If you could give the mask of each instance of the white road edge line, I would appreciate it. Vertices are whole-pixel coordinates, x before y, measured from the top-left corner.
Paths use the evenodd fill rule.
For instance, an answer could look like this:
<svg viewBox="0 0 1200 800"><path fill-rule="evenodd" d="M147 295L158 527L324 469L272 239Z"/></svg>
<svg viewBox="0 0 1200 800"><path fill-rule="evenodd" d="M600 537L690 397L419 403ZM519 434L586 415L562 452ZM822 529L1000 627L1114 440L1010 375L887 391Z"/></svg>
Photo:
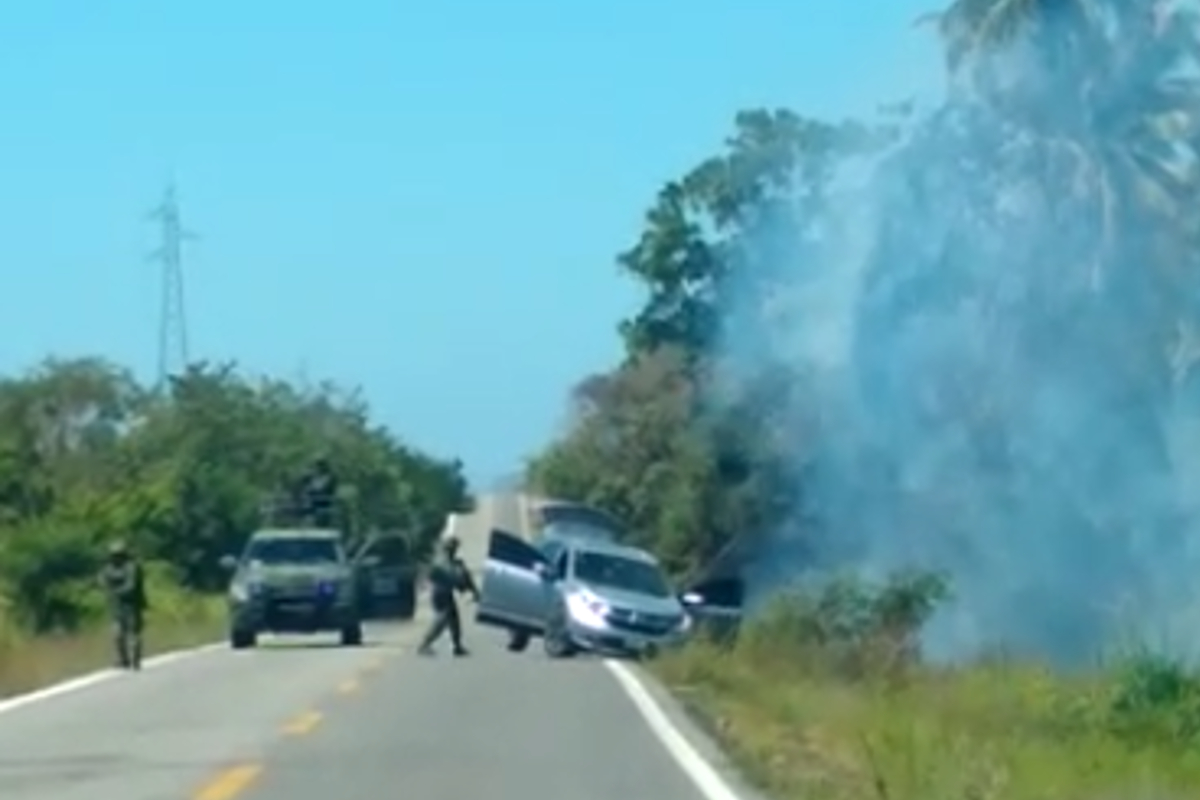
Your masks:
<svg viewBox="0 0 1200 800"><path fill-rule="evenodd" d="M122 670L111 668L82 675L32 691L0 699L0 715L39 702L74 693L84 689L105 683L127 673ZM215 643L198 647L164 653L145 660L142 665L143 670L159 668L218 648L223 646Z"/></svg>
<svg viewBox="0 0 1200 800"><path fill-rule="evenodd" d="M616 660L605 659L603 663L636 707L651 731L659 740L684 773L694 784L706 800L742 800L713 766L704 758L670 719L630 667Z"/></svg>

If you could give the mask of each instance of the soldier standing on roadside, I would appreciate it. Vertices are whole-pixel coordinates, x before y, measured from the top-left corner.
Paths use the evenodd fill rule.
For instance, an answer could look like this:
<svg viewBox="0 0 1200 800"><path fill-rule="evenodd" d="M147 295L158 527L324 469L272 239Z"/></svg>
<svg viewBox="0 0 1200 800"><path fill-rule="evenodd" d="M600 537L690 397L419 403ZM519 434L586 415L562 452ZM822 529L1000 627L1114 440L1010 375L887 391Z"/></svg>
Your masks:
<svg viewBox="0 0 1200 800"><path fill-rule="evenodd" d="M467 592L478 602L479 592L468 568L458 555L459 539L451 533L443 538L440 552L431 566L429 577L431 602L435 615L418 651L422 655L432 655L434 643L448 630L453 644L453 652L455 656L469 655L462 642L462 626L456 596L460 592Z"/></svg>
<svg viewBox="0 0 1200 800"><path fill-rule="evenodd" d="M140 669L142 653L142 635L145 609L147 605L142 567L133 556L124 542L118 541L110 544L107 562L101 572L101 583L107 597L112 622L117 665L124 669Z"/></svg>

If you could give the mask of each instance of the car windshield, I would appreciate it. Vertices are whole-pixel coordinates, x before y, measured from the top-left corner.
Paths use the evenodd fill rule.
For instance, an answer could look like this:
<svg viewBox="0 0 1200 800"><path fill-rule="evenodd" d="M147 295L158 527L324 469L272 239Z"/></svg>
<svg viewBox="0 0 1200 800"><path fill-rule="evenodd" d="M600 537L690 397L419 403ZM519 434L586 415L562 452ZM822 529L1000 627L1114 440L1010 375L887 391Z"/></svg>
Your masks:
<svg viewBox="0 0 1200 800"><path fill-rule="evenodd" d="M587 522L575 521L561 521L547 524L542 531L542 536L546 538L567 539L589 539L607 541L616 540L617 532L610 528L598 526Z"/></svg>
<svg viewBox="0 0 1200 800"><path fill-rule="evenodd" d="M574 572L576 579L590 585L639 593L655 597L669 597L672 591L661 571L655 564L642 560L604 553L578 552L575 557Z"/></svg>
<svg viewBox="0 0 1200 800"><path fill-rule="evenodd" d="M245 554L245 560L252 563L256 562L267 565L288 564L314 565L319 564L337 563L341 561L341 553L337 542L330 538L296 537L298 538L266 538L251 540Z"/></svg>

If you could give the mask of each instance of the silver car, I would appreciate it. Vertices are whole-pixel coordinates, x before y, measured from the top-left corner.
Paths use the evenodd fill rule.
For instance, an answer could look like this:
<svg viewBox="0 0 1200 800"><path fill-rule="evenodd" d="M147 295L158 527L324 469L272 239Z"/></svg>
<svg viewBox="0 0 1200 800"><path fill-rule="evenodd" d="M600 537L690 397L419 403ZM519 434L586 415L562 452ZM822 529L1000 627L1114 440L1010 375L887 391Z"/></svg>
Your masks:
<svg viewBox="0 0 1200 800"><path fill-rule="evenodd" d="M582 650L645 655L683 642L691 631L694 612L704 609L704 596L696 592L676 593L655 558L647 552L597 536L543 536L535 544L503 531L492 531L476 617L479 623L509 630L511 651L524 651L532 637L541 636L547 655L564 658Z"/></svg>

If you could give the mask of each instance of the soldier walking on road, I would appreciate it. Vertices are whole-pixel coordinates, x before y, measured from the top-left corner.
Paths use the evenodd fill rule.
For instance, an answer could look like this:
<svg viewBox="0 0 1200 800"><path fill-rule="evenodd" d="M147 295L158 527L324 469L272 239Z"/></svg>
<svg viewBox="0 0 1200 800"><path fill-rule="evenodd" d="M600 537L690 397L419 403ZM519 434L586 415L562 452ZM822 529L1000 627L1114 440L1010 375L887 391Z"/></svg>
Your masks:
<svg viewBox="0 0 1200 800"><path fill-rule="evenodd" d="M460 592L468 592L478 603L479 593L469 570L458 554L459 540L452 533L443 538L440 552L431 566L429 578L431 602L435 617L423 640L418 652L423 655L432 655L434 643L448 630L453 644L454 656L464 656L468 654L462 642L462 626L456 596Z"/></svg>
<svg viewBox="0 0 1200 800"><path fill-rule="evenodd" d="M100 573L101 584L107 596L112 622L117 665L121 668L138 670L141 666L143 621L147 604L142 567L132 555L124 542L118 541L110 544L107 562Z"/></svg>

